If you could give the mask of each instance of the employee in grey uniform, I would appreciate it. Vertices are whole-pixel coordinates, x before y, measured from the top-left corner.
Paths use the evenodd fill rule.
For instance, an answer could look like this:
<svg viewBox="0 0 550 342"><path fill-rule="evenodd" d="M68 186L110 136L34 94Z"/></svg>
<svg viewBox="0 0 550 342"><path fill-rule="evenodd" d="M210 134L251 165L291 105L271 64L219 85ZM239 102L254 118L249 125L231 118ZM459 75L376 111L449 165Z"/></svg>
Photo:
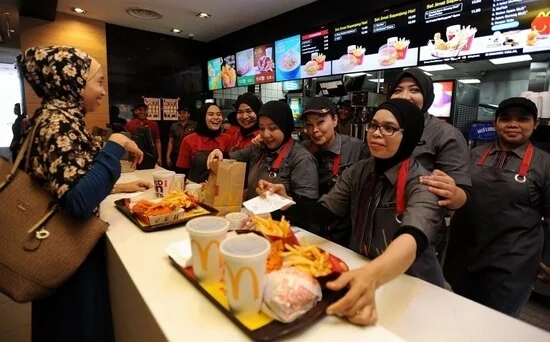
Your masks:
<svg viewBox="0 0 550 342"><path fill-rule="evenodd" d="M447 279L456 293L514 317L518 317L534 286L542 257L543 237L541 218L550 218L550 155L533 146L529 139L538 123L536 105L526 98L510 98L500 104L495 115L495 126L498 138L496 144L478 146L472 152L471 160L472 170L472 186L469 203L455 214L452 221L450 241L445 268Z"/></svg>
<svg viewBox="0 0 550 342"><path fill-rule="evenodd" d="M373 324L376 320L374 293L377 288L405 272L440 286L444 283L441 269L437 260L432 242L443 220L445 209L438 205L438 198L419 182L419 176L430 174L411 155L422 135L424 124L423 113L409 101L396 99L388 101L377 108L370 120L367 131L367 140L371 155L369 159L359 161L345 171L327 195L322 196L318 202L294 198L296 204L284 212L319 223L330 222L351 216L353 238L348 247L375 260L359 269L344 273L336 281L326 284L331 290L338 290L349 287L346 296L328 308L327 313L345 315L356 324ZM261 195L267 191L286 196L284 186L261 181L258 191Z"/></svg>
<svg viewBox="0 0 550 342"><path fill-rule="evenodd" d="M432 105L435 97L431 78L418 68L410 68L399 74L392 88L393 92L391 98L399 98L409 100L422 110L425 118L423 135L413 155L428 171L432 172L431 176L422 178L421 182L429 186L431 191L441 197L440 205L450 210L456 210L462 207L466 202L469 189L471 185L469 158L469 150L465 138L457 128L429 114L428 110Z"/></svg>
<svg viewBox="0 0 550 342"><path fill-rule="evenodd" d="M287 193L299 198L305 198L315 200L319 199L319 186L317 172L311 172L317 169L317 164L312 154L291 137L294 130L294 120L291 108L285 102L277 101L270 101L262 106L258 114L259 125L262 142L260 146L252 145L242 149L229 153L230 158L236 160L247 163L249 172L247 182L248 187L247 194L248 199L255 197L257 184L261 180L283 184ZM223 160L223 152L215 149L208 157L208 166L215 160ZM312 227L307 220L294 220L295 224L304 228ZM309 229L319 234L318 227Z"/></svg>
<svg viewBox="0 0 550 342"><path fill-rule="evenodd" d="M327 194L343 171L361 159L368 159L368 154L365 150L365 143L359 139L337 133L338 118L336 108L330 99L325 97L316 97L308 102L301 119L306 127L308 138L302 142L303 146L311 152L317 161L318 165L319 187L320 195ZM349 243L351 232L351 221L347 218L338 222L322 226L322 235L335 242L345 246Z"/></svg>

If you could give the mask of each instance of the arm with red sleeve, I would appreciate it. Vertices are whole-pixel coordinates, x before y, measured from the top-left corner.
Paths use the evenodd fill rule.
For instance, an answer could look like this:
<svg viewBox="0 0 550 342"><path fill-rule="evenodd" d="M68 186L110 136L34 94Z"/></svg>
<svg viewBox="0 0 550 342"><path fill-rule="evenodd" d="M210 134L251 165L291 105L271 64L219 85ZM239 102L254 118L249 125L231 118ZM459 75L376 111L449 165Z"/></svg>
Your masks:
<svg viewBox="0 0 550 342"><path fill-rule="evenodd" d="M193 148L192 144L193 142L193 138L197 134L191 134L183 139L180 149L179 154L176 165L177 167L182 169L184 173L187 177L191 164L193 152Z"/></svg>

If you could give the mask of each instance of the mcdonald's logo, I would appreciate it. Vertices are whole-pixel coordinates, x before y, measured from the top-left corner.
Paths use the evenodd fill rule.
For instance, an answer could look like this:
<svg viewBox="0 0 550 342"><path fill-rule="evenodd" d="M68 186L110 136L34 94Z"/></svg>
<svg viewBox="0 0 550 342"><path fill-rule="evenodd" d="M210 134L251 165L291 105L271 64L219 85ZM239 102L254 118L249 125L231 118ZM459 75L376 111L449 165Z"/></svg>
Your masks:
<svg viewBox="0 0 550 342"><path fill-rule="evenodd" d="M212 246L215 245L217 250L219 250L220 242L216 240L211 241L206 245L204 249L200 245L197 240L193 239L191 241L191 245L196 247L199 252L199 254L201 262L201 269L204 271L208 271L208 263L209 251ZM221 254L219 254L218 257L218 262L220 268L223 264L223 260Z"/></svg>
<svg viewBox="0 0 550 342"><path fill-rule="evenodd" d="M240 281L245 271L248 271L252 285L253 292L253 296L254 300L258 299L260 295L259 281L255 272L251 267L247 266L240 268L238 272L235 275L226 263L226 270L228 273L231 284L232 290L232 295L235 300L239 300L240 286Z"/></svg>
<svg viewBox="0 0 550 342"><path fill-rule="evenodd" d="M549 35L550 33L550 11L546 12L542 11L532 20L531 27L533 31L537 31L539 34L544 35Z"/></svg>

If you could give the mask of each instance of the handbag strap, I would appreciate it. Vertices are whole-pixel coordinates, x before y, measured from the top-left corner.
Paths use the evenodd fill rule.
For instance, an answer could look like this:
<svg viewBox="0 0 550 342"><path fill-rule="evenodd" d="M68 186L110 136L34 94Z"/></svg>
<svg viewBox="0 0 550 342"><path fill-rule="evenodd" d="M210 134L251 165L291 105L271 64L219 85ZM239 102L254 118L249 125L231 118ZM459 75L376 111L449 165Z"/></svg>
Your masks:
<svg viewBox="0 0 550 342"><path fill-rule="evenodd" d="M11 170L6 176L4 181L0 185L0 191L4 189L12 180L14 176L18 169L18 168L22 161L24 156L26 155L25 172L28 170L32 141L36 133L38 127L42 119L38 119L30 134L25 139L20 151L19 152Z"/></svg>

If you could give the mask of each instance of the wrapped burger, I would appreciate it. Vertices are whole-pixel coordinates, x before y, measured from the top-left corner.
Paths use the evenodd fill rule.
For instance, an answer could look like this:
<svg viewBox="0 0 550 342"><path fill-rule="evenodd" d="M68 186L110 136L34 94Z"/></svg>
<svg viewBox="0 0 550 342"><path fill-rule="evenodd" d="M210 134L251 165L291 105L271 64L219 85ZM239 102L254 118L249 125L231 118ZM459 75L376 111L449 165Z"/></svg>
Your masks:
<svg viewBox="0 0 550 342"><path fill-rule="evenodd" d="M290 323L309 311L322 299L322 290L317 280L311 276L295 268L283 268L283 269L267 274L262 311L267 315L279 321L286 323Z"/></svg>

